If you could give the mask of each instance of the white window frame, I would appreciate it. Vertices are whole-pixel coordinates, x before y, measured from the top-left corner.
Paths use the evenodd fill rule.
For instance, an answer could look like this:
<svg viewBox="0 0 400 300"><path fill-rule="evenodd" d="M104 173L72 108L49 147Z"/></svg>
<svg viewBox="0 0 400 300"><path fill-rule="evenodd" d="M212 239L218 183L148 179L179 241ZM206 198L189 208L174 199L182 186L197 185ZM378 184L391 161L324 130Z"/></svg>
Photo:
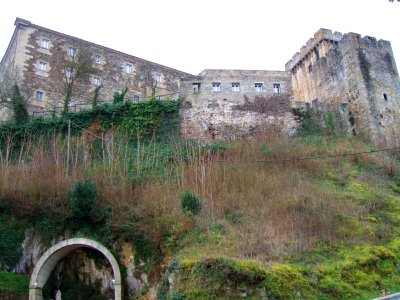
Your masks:
<svg viewBox="0 0 400 300"><path fill-rule="evenodd" d="M66 76L67 78L71 78L73 76L73 72L71 68L68 68L66 71Z"/></svg>
<svg viewBox="0 0 400 300"><path fill-rule="evenodd" d="M162 96L161 95L157 95L159 96L156 96L156 100L162 100Z"/></svg>
<svg viewBox="0 0 400 300"><path fill-rule="evenodd" d="M99 77L93 77L93 84L97 86L100 86L101 84L101 78Z"/></svg>
<svg viewBox="0 0 400 300"><path fill-rule="evenodd" d="M35 100L39 101L43 101L44 99L44 92L40 91L36 91L35 94Z"/></svg>
<svg viewBox="0 0 400 300"><path fill-rule="evenodd" d="M77 49L74 47L69 47L68 51L68 55L73 57L74 56L75 56Z"/></svg>
<svg viewBox="0 0 400 300"><path fill-rule="evenodd" d="M42 38L41 42L40 46L41 44L41 48L48 49L49 49L49 43L50 43L49 39Z"/></svg>
<svg viewBox="0 0 400 300"><path fill-rule="evenodd" d="M161 82L161 74L156 74L155 77L156 82L159 83Z"/></svg>
<svg viewBox="0 0 400 300"><path fill-rule="evenodd" d="M132 74L133 69L133 65L129 63L126 63L125 66L125 73L128 74Z"/></svg>
<svg viewBox="0 0 400 300"><path fill-rule="evenodd" d="M95 55L95 60L94 58L95 64L101 64L101 56L99 55Z"/></svg>
<svg viewBox="0 0 400 300"><path fill-rule="evenodd" d="M232 83L232 92L240 92L240 83Z"/></svg>
<svg viewBox="0 0 400 300"><path fill-rule="evenodd" d="M39 70L42 71L46 71L47 67L47 63L43 61L40 61L38 67Z"/></svg>
<svg viewBox="0 0 400 300"><path fill-rule="evenodd" d="M263 83L255 83L255 92L263 92Z"/></svg>
<svg viewBox="0 0 400 300"><path fill-rule="evenodd" d="M212 91L215 92L220 92L221 90L221 83L217 82L213 82L212 85Z"/></svg>
<svg viewBox="0 0 400 300"><path fill-rule="evenodd" d="M274 83L273 86L273 92L276 94L280 94L281 92L281 85L278 83Z"/></svg>

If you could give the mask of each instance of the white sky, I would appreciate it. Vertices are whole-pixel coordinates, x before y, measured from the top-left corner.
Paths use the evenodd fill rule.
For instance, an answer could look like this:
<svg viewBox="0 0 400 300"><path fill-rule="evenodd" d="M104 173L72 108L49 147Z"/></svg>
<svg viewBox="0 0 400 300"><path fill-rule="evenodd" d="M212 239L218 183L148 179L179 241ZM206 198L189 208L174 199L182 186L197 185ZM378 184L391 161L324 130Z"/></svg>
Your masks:
<svg viewBox="0 0 400 300"><path fill-rule="evenodd" d="M133 55L193 74L197 74L206 68L284 70L284 65L319 28L325 28L344 33L353 32L391 41L398 68L400 68L400 3L391 3L387 0L256 0L116 0L111 1L71 0L66 1L44 0L9 0L3 4L0 13L0 57L5 52L14 30L15 17L25 18L35 24L77 37Z"/></svg>

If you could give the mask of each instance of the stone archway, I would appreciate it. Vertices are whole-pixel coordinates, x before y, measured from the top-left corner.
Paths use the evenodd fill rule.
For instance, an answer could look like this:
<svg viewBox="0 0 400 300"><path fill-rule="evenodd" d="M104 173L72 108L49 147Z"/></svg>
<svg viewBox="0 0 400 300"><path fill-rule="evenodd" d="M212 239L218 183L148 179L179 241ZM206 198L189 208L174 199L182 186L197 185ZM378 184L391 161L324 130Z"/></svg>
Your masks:
<svg viewBox="0 0 400 300"><path fill-rule="evenodd" d="M115 300L121 300L122 295L121 282L121 275L119 265L114 257L108 249L96 241L84 238L73 238L61 242L51 247L41 256L32 273L30 281L29 292L29 300L43 300L42 289L56 265L59 261L73 251L79 248L89 248L94 249L103 254L110 263L112 267L114 277L113 282L114 286Z"/></svg>

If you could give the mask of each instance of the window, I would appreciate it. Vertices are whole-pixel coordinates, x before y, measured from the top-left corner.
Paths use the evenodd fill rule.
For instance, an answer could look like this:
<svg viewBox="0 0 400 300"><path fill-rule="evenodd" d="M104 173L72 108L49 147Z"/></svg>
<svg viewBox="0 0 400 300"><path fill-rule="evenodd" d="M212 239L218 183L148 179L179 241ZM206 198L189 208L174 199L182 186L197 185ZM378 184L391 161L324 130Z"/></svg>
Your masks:
<svg viewBox="0 0 400 300"><path fill-rule="evenodd" d="M383 94L383 98L386 102L388 99L388 97L386 93Z"/></svg>
<svg viewBox="0 0 400 300"><path fill-rule="evenodd" d="M273 84L273 92L275 93L279 93L277 94L281 93L281 89L280 84Z"/></svg>
<svg viewBox="0 0 400 300"><path fill-rule="evenodd" d="M155 78L157 83L160 83L161 81L161 75L160 74L156 74L156 78Z"/></svg>
<svg viewBox="0 0 400 300"><path fill-rule="evenodd" d="M39 101L42 101L44 97L44 93L40 91L36 91L35 95L35 99Z"/></svg>
<svg viewBox="0 0 400 300"><path fill-rule="evenodd" d="M158 100L162 100L162 96L156 96L157 101Z"/></svg>
<svg viewBox="0 0 400 300"><path fill-rule="evenodd" d="M255 83L255 91L258 92L262 92L263 90L263 83Z"/></svg>
<svg viewBox="0 0 400 300"><path fill-rule="evenodd" d="M313 69L312 64L309 64L308 67L308 72L311 73Z"/></svg>
<svg viewBox="0 0 400 300"><path fill-rule="evenodd" d="M316 49L314 49L315 57L316 55L316 60L319 60L320 58L319 51Z"/></svg>
<svg viewBox="0 0 400 300"><path fill-rule="evenodd" d="M221 88L220 83L212 83L212 91L215 92L220 92Z"/></svg>
<svg viewBox="0 0 400 300"><path fill-rule="evenodd" d="M127 63L126 65L125 63L125 71L127 74L131 74L132 72L132 65Z"/></svg>
<svg viewBox="0 0 400 300"><path fill-rule="evenodd" d="M47 63L45 62L41 62L43 61L39 62L39 70L44 71L47 69Z"/></svg>
<svg viewBox="0 0 400 300"><path fill-rule="evenodd" d="M193 83L193 93L195 94L200 92L200 89L201 83Z"/></svg>
<svg viewBox="0 0 400 300"><path fill-rule="evenodd" d="M47 39L42 39L41 42L41 47L47 49L49 48L49 40Z"/></svg>
<svg viewBox="0 0 400 300"><path fill-rule="evenodd" d="M72 77L73 73L72 69L68 68L66 71L66 77L68 78Z"/></svg>
<svg viewBox="0 0 400 300"><path fill-rule="evenodd" d="M101 56L99 55L95 55L95 64L100 64L101 62Z"/></svg>
<svg viewBox="0 0 400 300"><path fill-rule="evenodd" d="M96 85L100 86L101 84L101 78L99 77L94 77L93 80L93 84Z"/></svg>
<svg viewBox="0 0 400 300"><path fill-rule="evenodd" d="M69 47L68 51L68 55L70 56L74 56L76 53L76 48L72 47Z"/></svg>
<svg viewBox="0 0 400 300"><path fill-rule="evenodd" d="M136 102L139 102L140 98L139 96L135 95L133 99L135 103Z"/></svg>
<svg viewBox="0 0 400 300"><path fill-rule="evenodd" d="M232 83L232 91L235 92L240 92L240 84L238 83Z"/></svg>

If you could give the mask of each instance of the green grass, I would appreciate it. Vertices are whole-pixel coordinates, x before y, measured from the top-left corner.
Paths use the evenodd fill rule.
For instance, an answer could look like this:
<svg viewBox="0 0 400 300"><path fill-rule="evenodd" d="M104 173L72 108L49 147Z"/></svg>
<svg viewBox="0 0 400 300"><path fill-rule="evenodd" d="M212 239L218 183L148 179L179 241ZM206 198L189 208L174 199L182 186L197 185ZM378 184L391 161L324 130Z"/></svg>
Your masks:
<svg viewBox="0 0 400 300"><path fill-rule="evenodd" d="M0 270L0 291L3 291L19 293L24 293L28 292L29 284L29 280L26 276L20 275L14 273L3 271Z"/></svg>

